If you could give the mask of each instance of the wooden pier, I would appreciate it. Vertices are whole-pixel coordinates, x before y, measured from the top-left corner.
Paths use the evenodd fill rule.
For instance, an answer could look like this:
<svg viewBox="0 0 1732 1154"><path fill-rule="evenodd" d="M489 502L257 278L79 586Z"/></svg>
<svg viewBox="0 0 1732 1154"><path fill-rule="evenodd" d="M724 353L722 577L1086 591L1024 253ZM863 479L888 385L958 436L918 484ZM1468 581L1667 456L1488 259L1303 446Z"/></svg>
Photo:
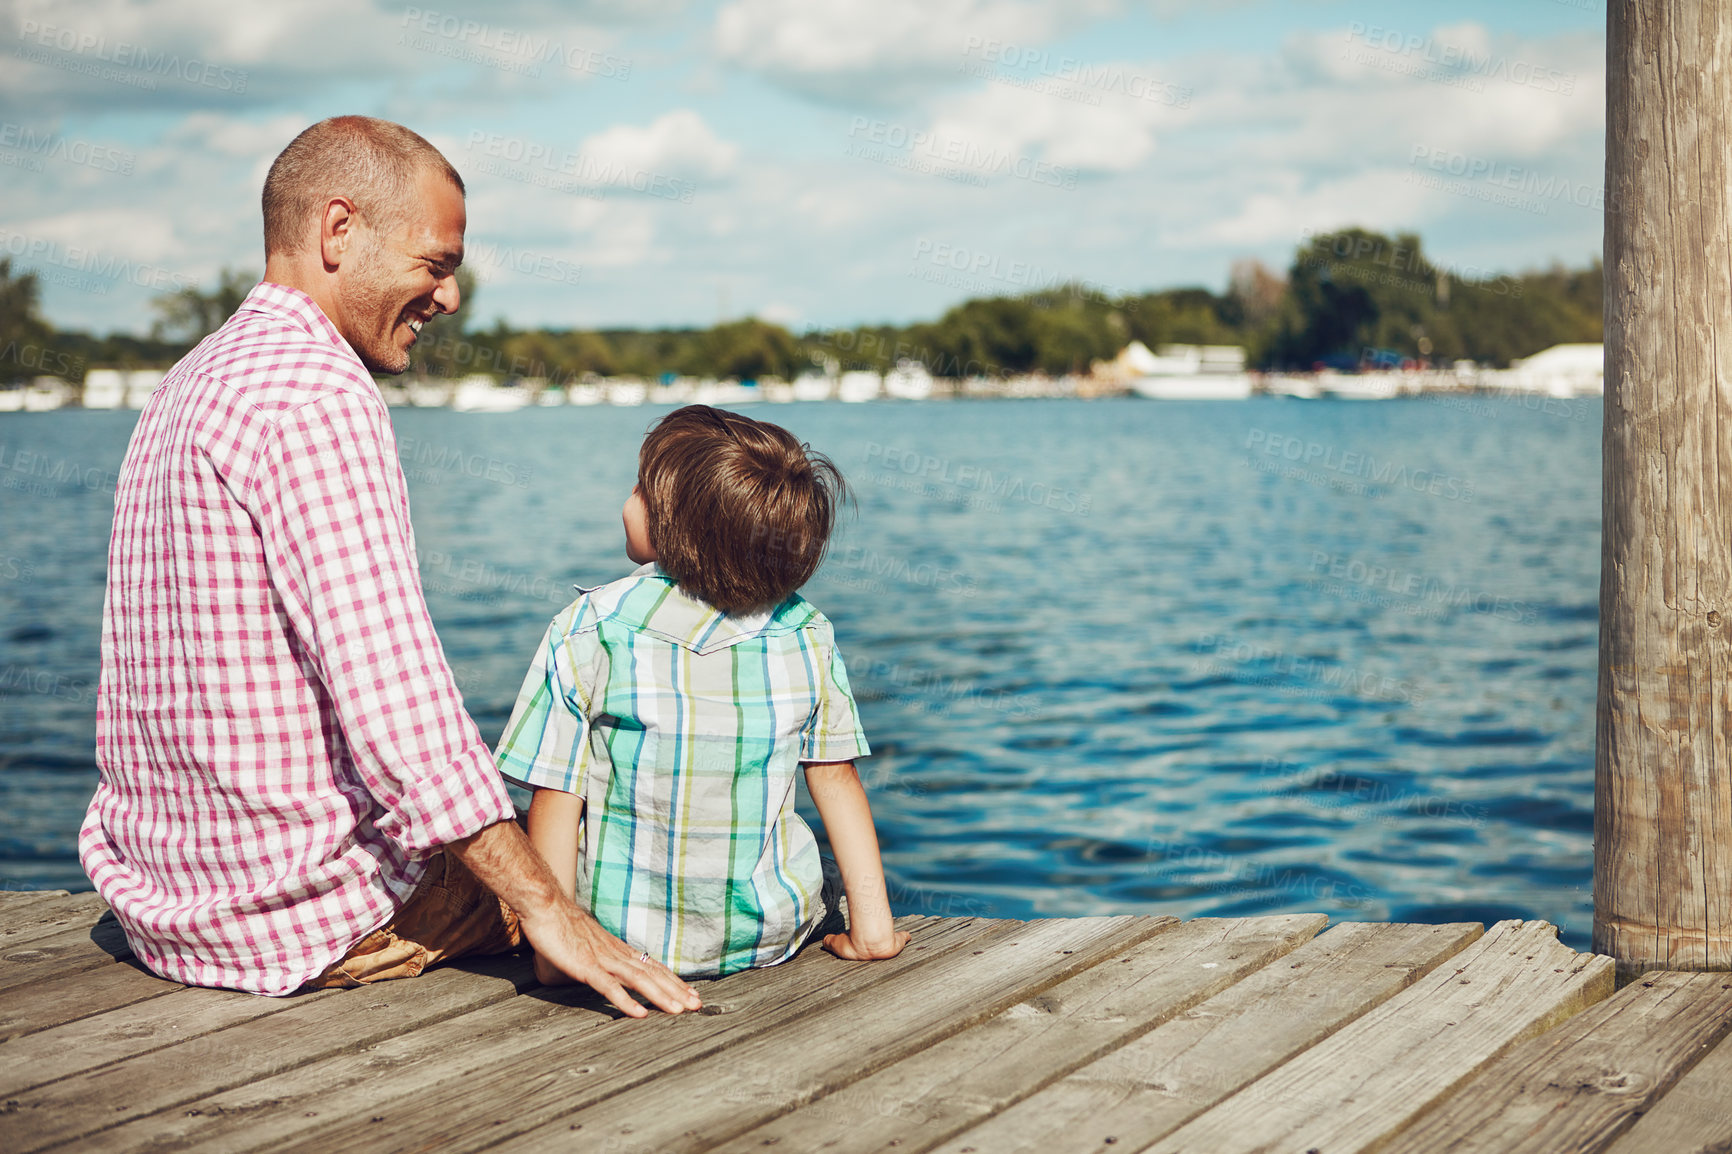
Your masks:
<svg viewBox="0 0 1732 1154"><path fill-rule="evenodd" d="M1613 1151L1617 1154L1732 1149L1732 974L1650 972L1615 993L1613 960L1563 947L1549 923L1326 925L1322 914L1188 920L1154 916L1013 921L904 917L913 944L894 962L850 964L811 948L786 965L702 983L703 1014L627 1020L584 988L543 989L521 955L456 964L408 981L278 999L176 986L140 969L96 895L0 893L0 1148L9 1151L487 1151L730 1151L1159 1152Z"/></svg>

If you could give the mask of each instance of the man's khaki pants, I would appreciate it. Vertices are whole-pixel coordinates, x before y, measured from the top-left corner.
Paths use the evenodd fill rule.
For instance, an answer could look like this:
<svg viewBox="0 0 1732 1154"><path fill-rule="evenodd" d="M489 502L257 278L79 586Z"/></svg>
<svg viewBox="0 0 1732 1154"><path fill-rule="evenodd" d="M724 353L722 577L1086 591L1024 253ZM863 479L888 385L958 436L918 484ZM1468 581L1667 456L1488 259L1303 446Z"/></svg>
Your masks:
<svg viewBox="0 0 1732 1154"><path fill-rule="evenodd" d="M306 984L307 989L350 988L396 978L415 977L433 965L465 956L502 953L518 947L523 940L517 915L477 879L455 856L441 850L430 858L426 874L410 898L389 923L358 941L344 957Z"/></svg>

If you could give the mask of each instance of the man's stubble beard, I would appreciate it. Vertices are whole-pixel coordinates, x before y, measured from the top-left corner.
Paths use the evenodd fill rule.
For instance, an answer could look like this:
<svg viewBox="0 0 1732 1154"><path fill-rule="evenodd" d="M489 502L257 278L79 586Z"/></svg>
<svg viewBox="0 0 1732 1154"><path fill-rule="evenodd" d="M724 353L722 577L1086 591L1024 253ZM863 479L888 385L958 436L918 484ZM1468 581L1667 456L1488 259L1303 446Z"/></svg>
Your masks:
<svg viewBox="0 0 1732 1154"><path fill-rule="evenodd" d="M372 372L389 375L400 375L408 369L410 361L409 351L397 348L393 339L402 308L392 310L381 332L378 326L383 312L391 307L387 298L388 288L382 275L378 242L369 235L355 258L358 266L344 291L344 312L361 329L352 336L345 334L364 365Z"/></svg>

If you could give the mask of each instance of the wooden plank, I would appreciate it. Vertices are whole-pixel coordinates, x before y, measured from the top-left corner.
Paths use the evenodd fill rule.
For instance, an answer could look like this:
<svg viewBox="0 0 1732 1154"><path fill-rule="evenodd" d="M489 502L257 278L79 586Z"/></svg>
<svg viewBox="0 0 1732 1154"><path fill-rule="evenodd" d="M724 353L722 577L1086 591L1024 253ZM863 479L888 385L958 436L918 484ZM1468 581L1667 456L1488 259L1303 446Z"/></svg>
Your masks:
<svg viewBox="0 0 1732 1154"><path fill-rule="evenodd" d="M1144 942L1109 963L1098 965L1003 1013L713 1148L733 1154L779 1145L788 1150L824 1150L844 1154L887 1149L921 1151L1006 1108L1070 1072L1140 1036L1307 942L1328 922L1325 914L1305 914L1244 919L1197 919Z"/></svg>
<svg viewBox="0 0 1732 1154"><path fill-rule="evenodd" d="M667 1051L669 1066L690 1052L692 1036L680 1026L718 1026L750 1019L753 1009L772 1009L790 1002L789 989L820 990L836 977L859 974L864 969L810 948L782 966L698 984L712 1013L673 1018L657 1015L639 1024L622 1021L589 990L579 987L542 989L346 1053L158 1113L86 1139L80 1146L91 1152L139 1149L229 1151L306 1138L309 1133L336 1134L362 1125L395 1105L421 1110L442 1084L468 1084L479 1072L532 1055L593 1067L607 1065L610 1033L641 1065L658 1043ZM937 919L908 918L897 924L921 934L921 949L910 948L911 960L948 942L957 948L987 931L984 924L967 933L921 929Z"/></svg>
<svg viewBox="0 0 1732 1154"><path fill-rule="evenodd" d="M0 1043L187 988L154 976L133 961L67 975L0 993Z"/></svg>
<svg viewBox="0 0 1732 1154"><path fill-rule="evenodd" d="M1548 1033L1516 1047L1386 1147L1390 1154L1430 1154L1434 1152L1507 1154L1561 1154L1598 1151L1667 1092L1691 1066L1732 1032L1732 987L1724 973L1652 973ZM1719 1104L1722 1117L1732 1113L1732 1084L1722 1084ZM1680 1148L1668 1143L1649 1150Z"/></svg>
<svg viewBox="0 0 1732 1154"><path fill-rule="evenodd" d="M132 956L123 932L111 914L106 914L92 926L66 930L0 952L0 990L35 984L67 974L109 965Z"/></svg>
<svg viewBox="0 0 1732 1154"><path fill-rule="evenodd" d="M40 905L51 903L55 898L69 896L63 891L0 891L0 926L4 925L10 918L20 916L23 912Z"/></svg>
<svg viewBox="0 0 1732 1154"><path fill-rule="evenodd" d="M1397 995L1180 1128L1150 1149L1165 1154L1234 1154L1265 1150L1325 1150L1337 1154L1369 1149L1393 1136L1514 1044L1551 1027L1611 994L1615 969L1610 957L1577 954L1557 941L1555 927L1543 922L1499 922L1480 940Z"/></svg>
<svg viewBox="0 0 1732 1154"><path fill-rule="evenodd" d="M432 970L416 979L298 997L286 1009L44 1085L9 1098L0 1114L0 1149L21 1154L77 1139L123 1122L347 1050L352 1050L513 995L535 985L527 957L503 956ZM39 1034L8 1045L7 1049L46 1036Z"/></svg>
<svg viewBox="0 0 1732 1154"><path fill-rule="evenodd" d="M707 1148L826 1093L834 1091L1036 995L1093 966L1106 962L1171 924L1145 917L1047 919L1019 926L1015 932L835 1003L825 1011L754 1035L708 1059L686 1065L654 1082L512 1137L512 1149L525 1152L623 1148L652 1150L665 1154Z"/></svg>
<svg viewBox="0 0 1732 1154"><path fill-rule="evenodd" d="M8 908L0 916L0 954L8 953L16 947L46 937L78 929L91 929L108 907L99 894L92 892L53 898L21 908Z"/></svg>
<svg viewBox="0 0 1732 1154"><path fill-rule="evenodd" d="M466 1061L478 1047L420 1062L407 1078L385 1075L392 1085L363 1082L344 1112L327 1094L316 1104L322 1124L314 1128L291 1119L298 1132L290 1139L264 1144L264 1148L319 1152L342 1146L365 1122L374 1154L405 1150L434 1150L447 1154L487 1148L506 1134L602 1100L739 1043L744 1039L807 1015L819 1014L863 991L944 962L957 951L978 949L1021 930L1023 923L971 918L897 919L915 935L898 959L869 963L845 962L810 947L782 966L743 972L699 987L706 1004L701 1014L609 1022L594 1034L533 1049L510 1045L507 1060ZM431 1095L441 1101L437 1117L430 1117L425 1105Z"/></svg>
<svg viewBox="0 0 1732 1154"><path fill-rule="evenodd" d="M68 891L60 890L47 891L33 890L0 890L0 918L4 917L8 911L31 904L40 899L69 896Z"/></svg>
<svg viewBox="0 0 1732 1154"><path fill-rule="evenodd" d="M169 986L170 993L17 1038L0 1049L0 1097L14 1096L30 1089L128 1059L138 1058L206 1034L294 1008L297 1000L270 998L233 991ZM137 974L130 967L116 966L113 970ZM95 975L71 975L74 981Z"/></svg>
<svg viewBox="0 0 1732 1154"><path fill-rule="evenodd" d="M1345 922L1175 1019L937 1148L947 1154L964 1151L1125 1154L1141 1149L1406 988L1484 934L1477 922L1436 926Z"/></svg>
<svg viewBox="0 0 1732 1154"><path fill-rule="evenodd" d="M1732 1108L1728 1108L1728 1098L1732 1096L1732 1039L1722 1041L1684 1075L1660 1101L1607 1149L1606 1154L1651 1154L1659 1150L1673 1154L1724 1154L1732 1149Z"/></svg>
<svg viewBox="0 0 1732 1154"><path fill-rule="evenodd" d="M432 1083L547 1047L578 1044L614 1022L612 1015L585 1004L590 994L575 987L540 990L381 1039L375 1043L176 1105L79 1140L79 1154L137 1151L212 1151L225 1154L294 1139L334 1117L354 1112L358 1119L343 1123L352 1129L370 1127L368 1109L407 1094L425 1069ZM439 1095L423 1095L422 1109Z"/></svg>

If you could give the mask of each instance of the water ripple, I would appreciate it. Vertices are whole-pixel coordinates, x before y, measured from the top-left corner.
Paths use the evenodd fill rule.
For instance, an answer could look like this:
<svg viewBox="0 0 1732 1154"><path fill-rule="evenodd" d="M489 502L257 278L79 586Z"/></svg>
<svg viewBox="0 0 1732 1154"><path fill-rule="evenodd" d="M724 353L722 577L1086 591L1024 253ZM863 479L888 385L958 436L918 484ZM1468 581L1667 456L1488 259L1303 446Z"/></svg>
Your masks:
<svg viewBox="0 0 1732 1154"><path fill-rule="evenodd" d="M1583 948L1589 931L1600 495L1598 425L1514 408L1491 420L1421 402L1179 405L1113 401L970 404L964 421L941 403L756 407L838 461L860 499L808 596L834 620L875 755L861 764L880 824L894 904L905 912L1018 916L1160 911L1181 916L1320 910L1344 919L1480 920L1543 916ZM429 603L468 708L490 741L504 723L535 641L572 583L594 585L624 573L618 516L652 409L543 409L493 417L397 409L401 436L514 463L526 486L415 471L410 486L422 560L444 559L428 582ZM0 489L10 552L31 561L28 578L0 567L0 737L0 885L84 887L71 852L93 781L92 716L110 493L71 487L35 495ZM1474 500L1447 500L1387 483L1363 491L1260 471L1255 448L1277 433L1471 481ZM131 415L65 412L3 416L8 444L110 471L119 464ZM939 480L906 488L882 467L888 449L952 464L949 476L999 477L996 489Z"/></svg>

